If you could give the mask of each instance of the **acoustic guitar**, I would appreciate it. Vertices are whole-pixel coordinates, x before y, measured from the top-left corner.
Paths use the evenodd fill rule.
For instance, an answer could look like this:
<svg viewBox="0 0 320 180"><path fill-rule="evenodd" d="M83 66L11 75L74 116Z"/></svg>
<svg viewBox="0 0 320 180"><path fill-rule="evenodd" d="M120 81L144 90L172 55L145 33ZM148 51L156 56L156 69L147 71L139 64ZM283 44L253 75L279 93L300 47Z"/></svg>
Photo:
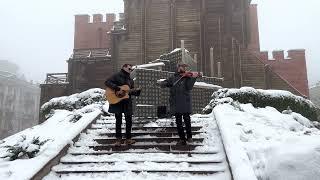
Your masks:
<svg viewBox="0 0 320 180"><path fill-rule="evenodd" d="M124 86L120 86L118 87L126 93L122 95L121 96L116 94L116 92L112 89L108 87L106 88L105 95L106 98L110 105L111 104L116 104L120 102L121 100L125 99L129 99L129 93L138 89L129 89L131 88L127 85L122 85Z"/></svg>

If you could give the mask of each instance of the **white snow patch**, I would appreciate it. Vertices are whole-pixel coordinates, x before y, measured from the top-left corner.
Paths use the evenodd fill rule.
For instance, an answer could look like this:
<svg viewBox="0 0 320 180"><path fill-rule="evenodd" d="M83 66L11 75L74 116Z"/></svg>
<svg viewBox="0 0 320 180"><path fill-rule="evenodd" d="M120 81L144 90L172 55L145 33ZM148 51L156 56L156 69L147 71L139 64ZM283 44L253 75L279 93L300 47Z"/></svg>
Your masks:
<svg viewBox="0 0 320 180"><path fill-rule="evenodd" d="M196 88L212 89L213 89L217 90L222 88L222 87L217 85L205 83L206 82L196 82L194 86Z"/></svg>
<svg viewBox="0 0 320 180"><path fill-rule="evenodd" d="M216 85L203 82L195 82L194 87L196 88L211 89L217 90L223 88L220 86ZM158 83L160 83L166 80L167 79L161 79L157 80Z"/></svg>
<svg viewBox="0 0 320 180"><path fill-rule="evenodd" d="M154 107L154 105L140 104L135 105L138 107Z"/></svg>
<svg viewBox="0 0 320 180"><path fill-rule="evenodd" d="M177 48L173 50L168 54L174 53L178 51L182 50L182 48ZM190 52L186 49L185 48L185 52L189 53Z"/></svg>
<svg viewBox="0 0 320 180"><path fill-rule="evenodd" d="M149 68L163 66L164 66L166 65L162 62L158 62L160 63L152 63L139 65L133 66L133 69L137 69L138 67L138 69Z"/></svg>
<svg viewBox="0 0 320 180"><path fill-rule="evenodd" d="M269 90L257 89L250 87L243 87L239 89L232 89L234 88L226 89L222 89L216 92L215 94L217 98L221 98L230 96L232 94L253 93L251 94L262 94L265 96L272 97L270 98L277 97L289 97L294 99L297 101L303 102L307 103L310 107L314 107L314 105L311 101L300 96L297 96L288 91L280 90Z"/></svg>
<svg viewBox="0 0 320 180"><path fill-rule="evenodd" d="M320 175L320 131L312 126L311 122L299 114L295 113L289 114L283 114L271 107L261 108L256 109L250 104L240 104L242 111L239 111L229 104L225 104L214 107L214 114L218 122L227 151L234 177L242 179L250 179L245 176L252 175L252 170L249 168L252 167L255 175L258 179L267 180L267 179L278 180L291 179L289 180L312 179L318 179ZM246 166L246 170L242 169Z"/></svg>
<svg viewBox="0 0 320 180"><path fill-rule="evenodd" d="M72 140L86 127L98 116L101 114L101 110L97 109L90 113L84 114L80 120L74 123L70 121L72 118L72 112L64 110L56 110L54 116L53 116L43 123L18 133L2 140L5 142L1 144L0 151L0 156L6 154L6 148L2 148L7 145L14 145L19 139L23 135L30 139L34 137L40 137L40 140L51 139L47 143L42 146L37 156L31 159L18 159L14 161L9 161L5 159L0 159L0 179L12 180L21 179L29 179L33 177L39 170L59 153L67 144L72 143ZM29 146L30 149L38 147L33 146Z"/></svg>

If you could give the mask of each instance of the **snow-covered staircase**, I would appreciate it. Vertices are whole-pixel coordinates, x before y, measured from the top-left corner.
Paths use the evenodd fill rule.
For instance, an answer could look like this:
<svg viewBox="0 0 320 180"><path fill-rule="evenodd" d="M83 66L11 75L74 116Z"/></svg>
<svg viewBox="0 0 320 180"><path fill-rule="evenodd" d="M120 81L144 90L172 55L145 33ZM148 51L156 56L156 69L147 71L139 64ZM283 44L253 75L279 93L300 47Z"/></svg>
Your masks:
<svg viewBox="0 0 320 180"><path fill-rule="evenodd" d="M192 123L193 143L186 146L177 146L176 144L179 139L175 125L174 120L170 119L160 119L153 122L149 120L134 120L133 123L132 133L133 139L137 141L135 145L125 145L123 144L119 147L114 146L115 140L115 121L114 117L103 117L95 122L86 132L81 134L79 139L69 150L67 155L61 158L60 163L52 168L52 172L45 178L52 179L71 179L75 178L90 179L157 179L165 178L174 179L181 177L185 179L224 179L229 180L231 177L228 165L218 129L213 119L208 116L200 116L192 117ZM123 121L123 134L125 131L125 124ZM207 125L204 121L208 122Z"/></svg>

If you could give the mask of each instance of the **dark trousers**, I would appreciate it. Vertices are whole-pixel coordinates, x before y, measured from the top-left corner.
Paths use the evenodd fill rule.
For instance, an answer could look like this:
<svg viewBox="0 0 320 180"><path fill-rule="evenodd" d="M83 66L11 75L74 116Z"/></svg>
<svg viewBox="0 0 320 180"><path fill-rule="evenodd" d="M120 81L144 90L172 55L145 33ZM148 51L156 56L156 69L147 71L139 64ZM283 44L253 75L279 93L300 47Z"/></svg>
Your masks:
<svg viewBox="0 0 320 180"><path fill-rule="evenodd" d="M117 113L115 114L116 120L116 138L118 139L122 139L121 124L122 126L122 113ZM132 120L132 115L129 115L125 114L126 128L126 139L131 139Z"/></svg>
<svg viewBox="0 0 320 180"><path fill-rule="evenodd" d="M187 136L187 138L192 138L191 125L191 121L190 114L185 114L177 113L175 114L176 120L177 129L180 139L182 140L186 140L184 129L182 121L182 117L183 117L185 125L186 132Z"/></svg>

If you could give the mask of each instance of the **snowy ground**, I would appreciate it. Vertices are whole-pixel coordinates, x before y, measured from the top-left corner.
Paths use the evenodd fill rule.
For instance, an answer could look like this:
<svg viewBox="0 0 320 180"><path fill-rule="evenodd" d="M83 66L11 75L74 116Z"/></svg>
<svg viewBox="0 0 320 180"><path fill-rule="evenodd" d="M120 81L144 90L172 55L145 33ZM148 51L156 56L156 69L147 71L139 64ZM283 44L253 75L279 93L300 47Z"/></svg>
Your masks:
<svg viewBox="0 0 320 180"><path fill-rule="evenodd" d="M192 126L202 126L201 133L194 136L194 138L204 138L202 145L196 148L192 153L207 152L217 152L210 154L196 154L191 157L185 154L179 154L163 153L156 149L138 150L128 150L129 153L74 156L69 154L62 158L61 161L73 161L77 162L86 161L116 161L115 165L92 163L73 167L63 164L56 166L52 170L83 169L121 169L125 172L104 174L102 173L59 176L52 171L45 179L49 180L54 179L159 179L203 179L226 180L231 178L223 146L225 146L234 180L315 180L320 179L320 132L310 121L299 114L288 112L284 114L271 107L261 108L255 108L250 104L238 104L237 108L229 104L215 106L212 115L192 115ZM56 98L45 104L43 108L50 110L50 107L59 107L76 108L72 111L62 110L55 110L52 117L42 124L28 129L0 141L0 156L7 154L5 146L17 144L23 135L27 140L21 143L21 147L37 148L28 144L34 137L39 137L41 141L49 139L40 149L40 151L35 158L10 161L0 158L0 179L29 179L54 157L68 144L73 144L72 139L76 136L103 111L107 111L109 105L102 103L104 90L99 89L94 89L67 97ZM82 153L95 152L87 145L98 145L92 140L101 134L115 131L106 125L101 125L101 123L114 121L114 117L107 117L98 121L93 127L102 129L91 129L81 135L79 141L74 144L81 147L72 146L68 153ZM159 170L163 169L182 170L196 170L224 170L224 172L209 176L196 176L185 173L155 174L145 172L138 174L129 171L137 169L152 169ZM144 127L153 127L174 126L173 119L160 119L155 122L151 122ZM211 160L221 160L222 164L211 166L204 165L196 166L188 165L187 162L200 161L209 161ZM152 135L143 135L138 138L152 138ZM178 161L165 164L161 161L170 161L174 160ZM134 165L129 161L142 161ZM76 117L80 118L77 122Z"/></svg>
<svg viewBox="0 0 320 180"><path fill-rule="evenodd" d="M125 172L111 173L101 173L73 174L58 176L53 172L44 178L47 180L64 179L98 179L119 179L124 180L131 179L140 180L144 179L161 180L165 178L168 179L180 179L189 180L193 179L214 180L230 180L231 177L226 159L225 154L216 122L211 116L195 115L192 118L192 126L204 126L200 131L204 133L194 136L194 138L204 137L202 145L191 152L216 152L212 154L195 154L191 157L187 154L181 154L161 153L161 150L154 149L142 150L127 150L132 153L117 153L106 155L84 155L76 156L69 154L62 158L60 162L96 162L87 164L74 165L62 164L54 167L53 170L63 171L66 170L92 170L96 171L106 170L120 170ZM115 131L108 129L115 126L111 124L105 126L101 129L89 129L88 133L83 133L76 145L81 145L81 147L73 147L69 149L69 153L79 153L98 152L86 147L89 145L94 145L97 143L92 140L98 137L102 138L104 136L97 136L101 133L111 132ZM186 173L148 173L146 172L138 174L130 172L133 170L137 170L186 171L202 171L211 170L224 171L211 175L194 175ZM159 119L158 121L143 125L145 127L152 127L175 126L172 119ZM222 163L207 165L191 165L186 162L193 162L204 161L217 161ZM98 120L97 123L110 122L112 118L111 116L106 120ZM172 160L176 161L176 163L165 163ZM148 136L143 136L143 138L150 138L153 136L147 135ZM109 164L105 162L115 162L115 164ZM99 127L99 125L92 125L95 127ZM133 164L129 162L137 162ZM142 138L141 136L136 138ZM102 153L104 151L98 151Z"/></svg>
<svg viewBox="0 0 320 180"><path fill-rule="evenodd" d="M72 140L108 107L104 100L104 90L100 89L91 89L81 93L63 97L55 98L46 103L42 107L42 109L49 113L45 115L50 118L41 124L25 130L0 141L0 157L5 157L7 158L0 158L0 179L30 179L45 165L52 159L67 145L73 143ZM20 156L24 153L13 153L8 152L8 148L4 146L13 146L17 149L19 149L29 153L32 152L37 152L35 157L31 158L24 156ZM30 142L32 142L34 138L39 138L40 141L48 140L44 145L38 145ZM19 154L20 158L12 161L5 156L11 156L14 154Z"/></svg>
<svg viewBox="0 0 320 180"><path fill-rule="evenodd" d="M228 180L230 179L226 179L226 177L224 173L217 173L214 178L206 176L200 175L193 175L191 178L189 173L184 173L175 174L169 173L162 173L154 174L156 173L150 174L152 173L143 172L139 174L128 171L127 172L117 173L105 173L93 174L89 176L81 174L75 175L64 175L61 179L68 180L86 180L90 179L99 180L165 180L163 179L170 180ZM50 174L49 176L44 179L46 180L53 180L57 179L57 177Z"/></svg>
<svg viewBox="0 0 320 180"><path fill-rule="evenodd" d="M283 114L271 107L255 109L251 104L240 104L242 111L237 110L232 106L228 104L223 104L214 108L214 115L218 122L229 159L232 170L235 177L238 171L243 171L243 166L247 166L246 170L250 173L250 164L258 180L315 180L320 179L320 131L313 127L312 123L307 119L296 113L287 114ZM238 166L242 164L242 168Z"/></svg>
<svg viewBox="0 0 320 180"><path fill-rule="evenodd" d="M84 114L80 120L76 122L72 122L74 115L72 112L64 110L56 110L53 116L45 122L41 124L25 130L18 133L2 140L0 146L0 155L1 157L7 154L6 150L7 149L3 147L7 145L13 145L20 141L22 135L26 136L27 140L22 145L22 147L30 146L29 142L35 137L39 137L41 141L48 139L50 140L42 146L37 156L31 159L19 159L12 161L5 159L0 158L0 179L13 180L25 179L29 179L35 175L40 169L60 152L67 144L72 143L72 139L73 139L98 116L102 113L99 109L95 109L95 110L89 113Z"/></svg>

